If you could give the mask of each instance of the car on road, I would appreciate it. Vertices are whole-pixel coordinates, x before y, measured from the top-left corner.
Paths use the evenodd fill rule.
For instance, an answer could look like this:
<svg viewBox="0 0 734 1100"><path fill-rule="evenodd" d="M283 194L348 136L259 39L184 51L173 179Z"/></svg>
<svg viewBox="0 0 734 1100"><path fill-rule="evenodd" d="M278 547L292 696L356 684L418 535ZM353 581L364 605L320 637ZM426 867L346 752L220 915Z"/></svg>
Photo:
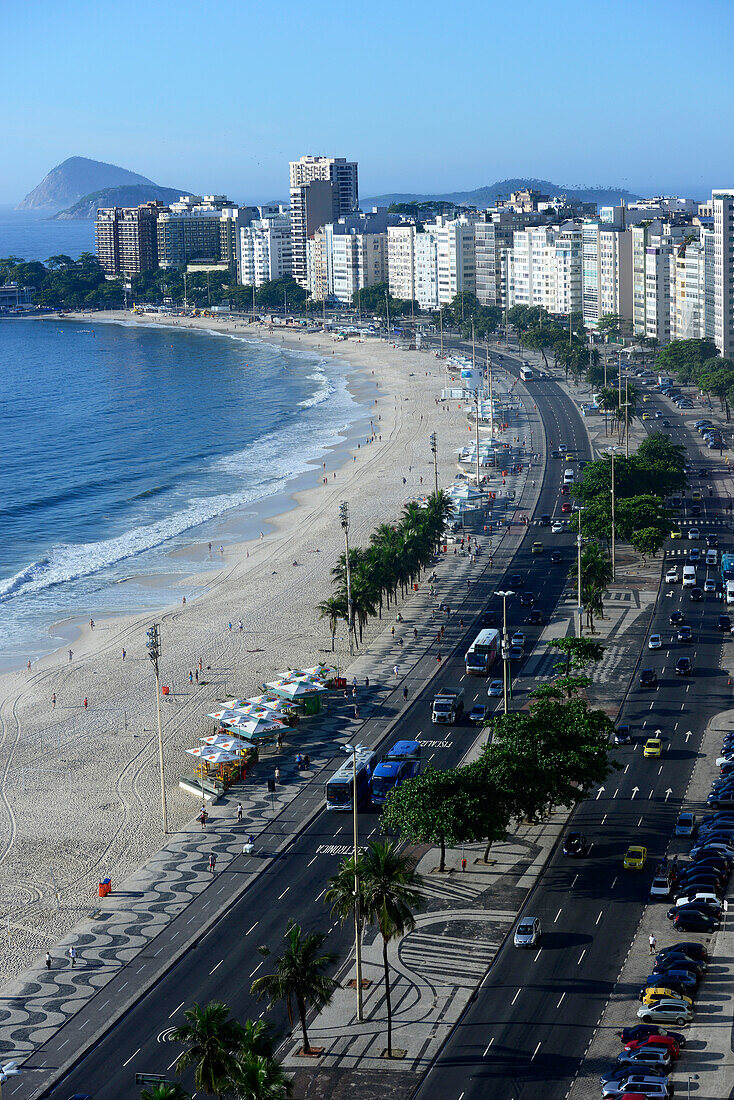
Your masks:
<svg viewBox="0 0 734 1100"><path fill-rule="evenodd" d="M701 551L698 547L694 547L689 550L688 558L689 556L689 561L696 563L701 560Z"/></svg>
<svg viewBox="0 0 734 1100"><path fill-rule="evenodd" d="M730 632L732 625L730 615L723 614L718 616L717 629L723 632Z"/></svg>
<svg viewBox="0 0 734 1100"><path fill-rule="evenodd" d="M653 1005L641 1005L637 1013L638 1018L647 1023L674 1023L680 1027L693 1020L693 1012L691 1006L681 999L675 998L666 998Z"/></svg>
<svg viewBox="0 0 734 1100"><path fill-rule="evenodd" d="M648 648L651 650L656 650L662 648L662 640L660 634L652 634L649 639L648 644Z"/></svg>
<svg viewBox="0 0 734 1100"><path fill-rule="evenodd" d="M683 676L687 676L692 674L692 662L691 658L683 657L676 662L675 669L676 675Z"/></svg>
<svg viewBox="0 0 734 1100"><path fill-rule="evenodd" d="M643 755L646 758L659 758L662 754L662 742L660 738L656 737L652 737L647 739L644 746Z"/></svg>
<svg viewBox="0 0 734 1100"><path fill-rule="evenodd" d="M693 836L696 829L696 822L695 813L688 811L682 811L678 816L675 827L675 835L680 836Z"/></svg>
<svg viewBox="0 0 734 1100"><path fill-rule="evenodd" d="M702 509L701 505L697 504L693 504L690 509L690 515L693 517L697 517L701 515Z"/></svg>
<svg viewBox="0 0 734 1100"><path fill-rule="evenodd" d="M669 621L670 625L678 627L684 621L684 617L681 611L673 611L669 617Z"/></svg>
<svg viewBox="0 0 734 1100"><path fill-rule="evenodd" d="M717 582L713 579L710 578L705 581L703 586L703 590L705 594L716 594L717 590Z"/></svg>
<svg viewBox="0 0 734 1100"><path fill-rule="evenodd" d="M570 857L583 857L589 854L591 846L585 835L577 831L572 831L566 837L563 846L563 855Z"/></svg>
<svg viewBox="0 0 734 1100"><path fill-rule="evenodd" d="M544 544L540 541L536 541L532 543L531 554L536 555L542 554L544 550Z"/></svg>
<svg viewBox="0 0 734 1100"><path fill-rule="evenodd" d="M701 587L697 586L694 586L689 589L689 599L694 602L700 602L703 598L703 591Z"/></svg>
<svg viewBox="0 0 734 1100"><path fill-rule="evenodd" d="M641 670L639 680L641 687L656 687L658 682L655 670L651 668L646 668Z"/></svg>
<svg viewBox="0 0 734 1100"><path fill-rule="evenodd" d="M526 636L525 632L517 630L512 636L511 639L511 645L514 646L524 647L526 640Z"/></svg>
<svg viewBox="0 0 734 1100"><path fill-rule="evenodd" d="M647 412L644 412L642 416L642 420L644 421L653 419L653 415Z"/></svg>
<svg viewBox="0 0 734 1100"><path fill-rule="evenodd" d="M707 547L712 548L716 548L718 545L718 536L714 534L710 534L706 536L706 543Z"/></svg>
<svg viewBox="0 0 734 1100"><path fill-rule="evenodd" d="M686 625L684 624L677 629L677 638L679 642L692 642L692 629L690 625Z"/></svg>
<svg viewBox="0 0 734 1100"><path fill-rule="evenodd" d="M551 529L552 533L562 533L564 529L563 523L558 520L553 522Z"/></svg>
<svg viewBox="0 0 734 1100"><path fill-rule="evenodd" d="M550 560L552 564L562 564L563 560L563 556L561 552L556 550L550 553Z"/></svg>
<svg viewBox="0 0 734 1100"><path fill-rule="evenodd" d="M503 692L503 680L499 679L493 679L490 683L488 689L488 695L491 697L495 697L502 696Z"/></svg>
<svg viewBox="0 0 734 1100"><path fill-rule="evenodd" d="M484 704L475 704L469 714L469 721L478 724L484 723L488 716L488 707Z"/></svg>
<svg viewBox="0 0 734 1100"><path fill-rule="evenodd" d="M514 946L522 948L533 947L539 945L541 937L541 927L539 918L525 916L520 919L516 928L514 935Z"/></svg>
<svg viewBox="0 0 734 1100"><path fill-rule="evenodd" d="M545 527L550 526L551 518L549 514L541 514L539 521L539 525Z"/></svg>
<svg viewBox="0 0 734 1100"><path fill-rule="evenodd" d="M667 570L665 576L665 582L668 584L675 584L679 583L680 579L680 575L677 567L672 567Z"/></svg>
<svg viewBox="0 0 734 1100"><path fill-rule="evenodd" d="M537 609L532 611L525 621L532 625L539 625L543 623L543 613Z"/></svg>
<svg viewBox="0 0 734 1100"><path fill-rule="evenodd" d="M507 580L507 588L514 590L518 590L522 588L524 584L523 576L517 573L512 573Z"/></svg>
<svg viewBox="0 0 734 1100"><path fill-rule="evenodd" d="M682 539L682 531L679 529L671 529L670 534L670 538L674 540L677 539Z"/></svg>
<svg viewBox="0 0 734 1100"><path fill-rule="evenodd" d="M631 740L631 734L630 725L627 723L620 723L616 726L614 738L616 744L629 744Z"/></svg>
<svg viewBox="0 0 734 1100"><path fill-rule="evenodd" d="M522 660L524 656L524 652L522 647L517 645L511 645L508 652L508 659L512 661L518 661Z"/></svg>
<svg viewBox="0 0 734 1100"><path fill-rule="evenodd" d="M692 541L693 540L698 540L700 537L700 530L696 527L691 527L688 531L688 539Z"/></svg>
<svg viewBox="0 0 734 1100"><path fill-rule="evenodd" d="M633 845L628 847L623 859L623 869L642 870L645 865L647 857L647 848L643 846Z"/></svg>
<svg viewBox="0 0 734 1100"><path fill-rule="evenodd" d="M535 601L534 593L526 591L520 592L519 601L521 606L526 607L532 607Z"/></svg>
<svg viewBox="0 0 734 1100"><path fill-rule="evenodd" d="M564 501L561 506L561 511L564 515L572 512L572 506L570 502Z"/></svg>
<svg viewBox="0 0 734 1100"><path fill-rule="evenodd" d="M495 610L484 611L481 617L481 627L495 627L497 620L497 614Z"/></svg>

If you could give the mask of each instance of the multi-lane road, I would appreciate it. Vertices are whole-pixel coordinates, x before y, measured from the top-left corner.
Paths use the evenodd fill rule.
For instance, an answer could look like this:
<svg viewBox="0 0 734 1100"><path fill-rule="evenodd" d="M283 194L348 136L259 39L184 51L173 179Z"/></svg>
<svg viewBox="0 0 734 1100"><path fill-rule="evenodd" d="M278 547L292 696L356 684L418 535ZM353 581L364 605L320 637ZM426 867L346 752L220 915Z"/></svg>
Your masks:
<svg viewBox="0 0 734 1100"><path fill-rule="evenodd" d="M685 604L687 619L694 628L694 643L685 650L694 657L696 675L686 683L672 673L678 642L649 656L659 670L660 686L654 693L632 690L623 712L636 734L634 742L616 754L624 770L612 776L603 792L580 807L573 820L595 843L590 858L570 865L556 853L525 908L543 921L542 949L526 953L503 946L480 989L417 1092L420 1097L536 1097L542 1081L544 1096L563 1096L583 1056L634 934L646 892L643 881L623 875L620 856L631 839L648 845L654 857L663 853L678 806L685 793L700 733L709 715L724 705L724 683L716 674L721 640L714 632L718 603ZM257 1017L262 1009L248 992L264 963L256 948L262 943L279 952L287 919L295 916L306 929L330 929L328 947L344 957L350 953L351 931L331 921L322 899L325 887L349 842L349 826L341 815L322 813L282 852L200 940L45 1095L61 1100L76 1092L91 1094L97 1100L136 1096L135 1073L170 1072L177 1050L158 1039L183 1021L183 1010L194 1000L224 999L238 1018ZM546 619L552 613L564 588L573 551L571 535L552 536L531 526L507 571L521 573ZM550 378L532 382L533 397L545 427L548 450L563 445L581 458L590 456L585 428L573 404ZM394 730L394 738L430 736L430 704L437 686L455 687L463 675L463 654L477 627L473 622L427 689L415 699ZM33 1097L31 1067L52 1064L62 1045L83 1047L85 1019L93 1018L95 999L54 1037L52 1050L40 1049L8 1096ZM535 515L560 513L562 461L548 460ZM476 735L474 729L461 724L435 750L434 765L450 767L460 759ZM667 746L662 762L643 759L640 740L646 729L662 728ZM493 593L504 577L485 568L473 587L478 604L497 607ZM660 600L651 627L670 639L667 617L683 596L678 588L675 598ZM286 817L264 836L260 854L275 850L294 823ZM364 838L378 833L378 816L364 813L359 827ZM508 608L511 628L521 627L527 612L513 601ZM547 554L551 541L566 552L563 564L549 567ZM533 557L529 547L534 538L544 538L546 555ZM242 874L244 856L222 874ZM272 1022L285 1028L285 1015L275 1012ZM526 628L531 644L542 628ZM112 984L96 997L115 996Z"/></svg>

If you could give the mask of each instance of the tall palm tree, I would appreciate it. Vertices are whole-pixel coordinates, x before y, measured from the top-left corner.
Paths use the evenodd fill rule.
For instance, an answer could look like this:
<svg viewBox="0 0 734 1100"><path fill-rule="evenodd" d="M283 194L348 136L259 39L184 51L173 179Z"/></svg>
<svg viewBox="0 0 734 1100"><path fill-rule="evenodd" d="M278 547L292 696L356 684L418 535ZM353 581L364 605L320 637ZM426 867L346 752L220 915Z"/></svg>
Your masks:
<svg viewBox="0 0 734 1100"><path fill-rule="evenodd" d="M251 1052L247 1052L240 1057L232 1084L232 1093L237 1100L285 1100L292 1096L292 1082L286 1075L281 1065L273 1058Z"/></svg>
<svg viewBox="0 0 734 1100"><path fill-rule="evenodd" d="M179 1084L175 1083L164 1082L152 1085L150 1088L146 1088L141 1091L141 1100L190 1100L190 1094L185 1091Z"/></svg>
<svg viewBox="0 0 734 1100"><path fill-rule="evenodd" d="M408 933L415 927L414 911L421 907L423 899L419 891L422 879L416 874L414 862L404 854L399 853L392 842L370 842L362 857L362 874L360 879L362 896L362 909L366 922L377 925L383 940L383 957L387 1019L387 1056L392 1058L392 1012L388 947L391 941Z"/></svg>
<svg viewBox="0 0 734 1100"><path fill-rule="evenodd" d="M203 1007L196 1003L184 1013L187 1023L175 1029L171 1035L171 1041L183 1044L186 1048L176 1061L175 1070L178 1075L193 1066L195 1070L195 1082L197 1091L220 1097L226 1092L237 1065L236 1052L240 1049L243 1034L241 1026L231 1018L229 1009L222 1001L212 1001Z"/></svg>
<svg viewBox="0 0 734 1100"><path fill-rule="evenodd" d="M331 637L331 647L333 653L335 649L335 639L338 627L339 620L347 618L348 610L346 600L341 594L329 597L323 601L318 606L319 614L320 618L328 620Z"/></svg>
<svg viewBox="0 0 734 1100"><path fill-rule="evenodd" d="M289 1020L293 1024L292 1006L295 1001L302 1031L304 1054L311 1054L306 1025L306 1016L309 1006L321 1010L330 1003L337 983L325 971L337 961L335 953L321 951L327 934L311 933L303 935L300 925L290 920L287 926L285 937L287 942L286 950L280 956L273 956L274 972L256 979L251 986L251 993L260 1000L267 997L269 1001L268 1010L281 1000L286 1002ZM258 949L264 957L269 958L272 954L269 948L263 946Z"/></svg>

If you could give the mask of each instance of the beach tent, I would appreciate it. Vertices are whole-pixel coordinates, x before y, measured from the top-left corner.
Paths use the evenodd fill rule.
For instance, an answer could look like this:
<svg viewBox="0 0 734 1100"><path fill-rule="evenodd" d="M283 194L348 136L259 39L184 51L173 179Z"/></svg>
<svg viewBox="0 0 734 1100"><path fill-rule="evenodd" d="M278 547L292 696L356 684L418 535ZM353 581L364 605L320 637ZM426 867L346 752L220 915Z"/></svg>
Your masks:
<svg viewBox="0 0 734 1100"><path fill-rule="evenodd" d="M285 728L283 723L271 718L250 718L245 717L232 720L227 724L237 735L251 741L258 740L272 740Z"/></svg>
<svg viewBox="0 0 734 1100"><path fill-rule="evenodd" d="M241 751L243 746L241 739L234 737L226 737L220 734L216 734L201 738L201 741L212 748L216 748L228 751Z"/></svg>
<svg viewBox="0 0 734 1100"><path fill-rule="evenodd" d="M309 680L297 679L283 679L266 684L265 687L277 695L290 702L301 714L308 715L319 714L322 709L322 696L327 693L327 689L322 685Z"/></svg>
<svg viewBox="0 0 734 1100"><path fill-rule="evenodd" d="M187 753L206 761L208 764L215 765L223 764L238 760L240 755L238 751L226 750L219 748L205 745L185 750Z"/></svg>

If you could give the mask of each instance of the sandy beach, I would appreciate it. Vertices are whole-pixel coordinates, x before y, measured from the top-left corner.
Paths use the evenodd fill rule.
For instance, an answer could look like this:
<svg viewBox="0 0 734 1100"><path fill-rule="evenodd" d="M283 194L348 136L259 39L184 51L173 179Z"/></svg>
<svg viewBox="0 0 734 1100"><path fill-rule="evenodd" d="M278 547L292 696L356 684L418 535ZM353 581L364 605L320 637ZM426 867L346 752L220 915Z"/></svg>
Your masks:
<svg viewBox="0 0 734 1100"><path fill-rule="evenodd" d="M349 438L350 452L337 449L315 486L295 494L292 507L264 523L262 537L238 544L193 545L191 551L203 570L178 583L172 603L159 614L163 638L162 681L172 690L163 707L169 830L179 829L196 814L197 803L178 788L178 779L188 768L185 750L211 731L210 704L230 696L254 694L278 671L332 658L328 626L320 620L315 605L330 593L330 572L344 546L337 505L346 498L350 503L352 545L364 544L375 525L398 516L405 501L431 489L434 478L428 435L438 433L440 481L454 480L456 448L468 440L465 412L437 404L445 369L431 352L403 351L376 340L336 342L329 336L237 324L237 333L331 354L351 365L350 389L365 406L367 436L372 416L379 438ZM26 668L0 676L0 919L11 928L0 944L0 981L18 972L89 913L102 875L119 882L161 846L154 680L143 642L152 614L98 620L93 631L87 625L72 643L73 660L65 647ZM140 321L231 332L233 321L145 316ZM79 319L131 322L132 314L92 314ZM188 683L200 660L205 684ZM341 661L347 644L342 635Z"/></svg>

